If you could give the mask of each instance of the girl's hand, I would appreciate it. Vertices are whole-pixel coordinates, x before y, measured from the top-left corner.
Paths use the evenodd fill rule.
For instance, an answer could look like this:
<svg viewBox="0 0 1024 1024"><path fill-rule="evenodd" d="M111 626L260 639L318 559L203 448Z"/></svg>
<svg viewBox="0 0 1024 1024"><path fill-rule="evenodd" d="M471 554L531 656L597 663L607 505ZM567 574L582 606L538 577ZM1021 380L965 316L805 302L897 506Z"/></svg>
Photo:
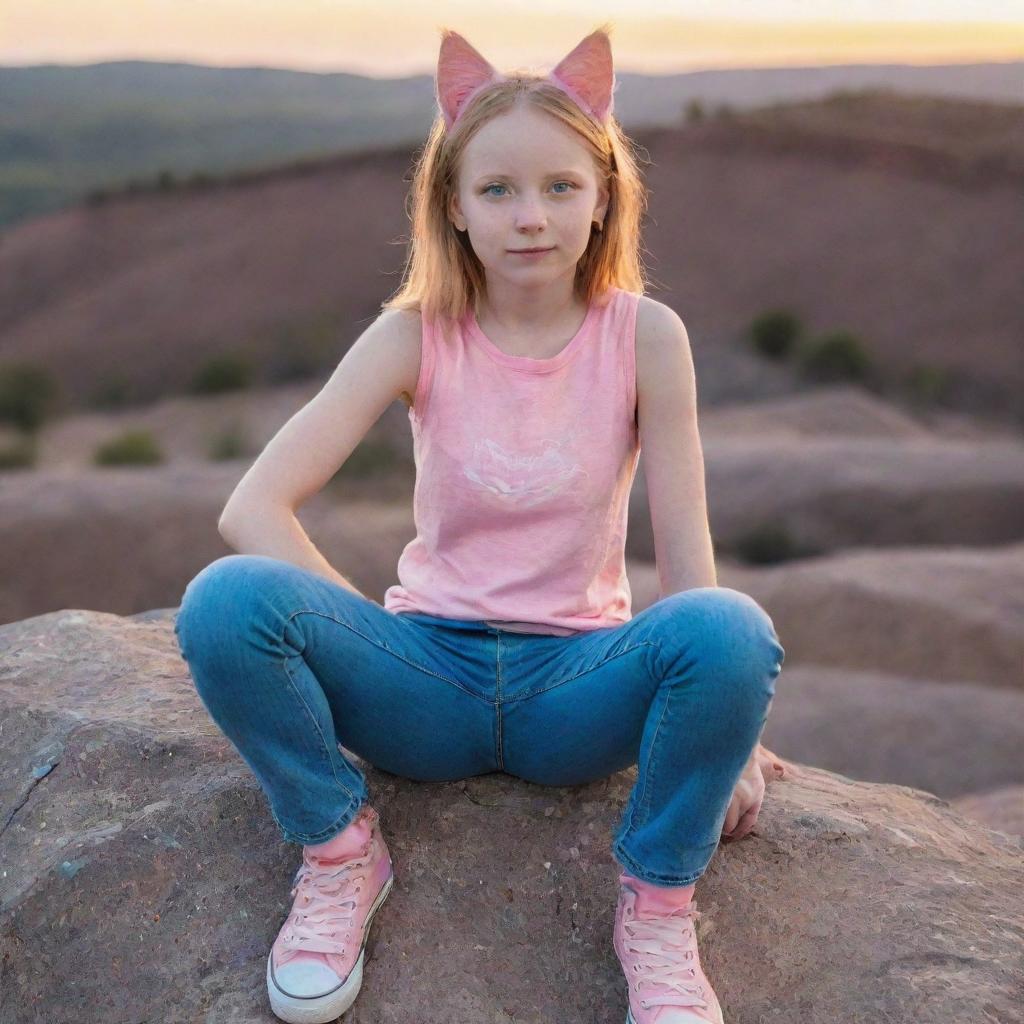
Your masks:
<svg viewBox="0 0 1024 1024"><path fill-rule="evenodd" d="M767 783L779 779L790 779L794 773L792 767L758 743L751 755L735 787L725 820L722 835L723 841L735 841L748 834L756 823L763 801Z"/></svg>
<svg viewBox="0 0 1024 1024"><path fill-rule="evenodd" d="M778 779L790 781L794 776L798 774L792 765L784 761L759 743L755 748L754 755L759 761L766 784Z"/></svg>
<svg viewBox="0 0 1024 1024"><path fill-rule="evenodd" d="M751 755L736 785L727 811L722 834L723 841L738 840L748 833L755 823L761 808L766 787L765 780L756 749Z"/></svg>

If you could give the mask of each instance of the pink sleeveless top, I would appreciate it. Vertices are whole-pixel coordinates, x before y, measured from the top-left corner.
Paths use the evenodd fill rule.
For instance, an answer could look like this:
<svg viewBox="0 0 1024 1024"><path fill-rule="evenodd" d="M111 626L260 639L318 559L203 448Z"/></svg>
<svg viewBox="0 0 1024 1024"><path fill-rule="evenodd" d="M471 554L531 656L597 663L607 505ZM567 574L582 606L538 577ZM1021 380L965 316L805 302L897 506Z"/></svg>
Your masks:
<svg viewBox="0 0 1024 1024"><path fill-rule="evenodd" d="M512 631L565 635L623 623L633 617L624 555L629 497L641 452L636 417L635 326L639 295L614 287L605 306L594 300L579 331L555 357L541 359L505 354L483 334L471 309L443 334L438 323L423 321L420 371L410 416L416 471L414 513L417 535L403 550L396 569L400 583L386 589L384 609L460 619L479 619Z"/></svg>

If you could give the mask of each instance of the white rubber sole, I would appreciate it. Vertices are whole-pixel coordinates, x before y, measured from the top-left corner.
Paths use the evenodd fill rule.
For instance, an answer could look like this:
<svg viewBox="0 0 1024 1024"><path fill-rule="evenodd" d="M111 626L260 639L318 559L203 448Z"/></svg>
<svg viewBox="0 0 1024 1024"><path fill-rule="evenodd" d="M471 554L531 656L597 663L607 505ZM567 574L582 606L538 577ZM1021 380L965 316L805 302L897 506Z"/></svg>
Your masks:
<svg viewBox="0 0 1024 1024"><path fill-rule="evenodd" d="M288 1024L328 1024L348 1010L358 996L362 983L365 950L374 916L393 888L394 878L393 873L382 888L368 912L363 929L363 940L359 955L350 974L336 989L315 997L295 997L281 990L275 982L272 965L272 954L268 955L266 976L268 993L273 1014Z"/></svg>
<svg viewBox="0 0 1024 1024"><path fill-rule="evenodd" d="M631 1008L627 1008L627 1015L625 1024L636 1024L635 1018L632 1016ZM722 1018L720 1016L716 1018L721 1022Z"/></svg>

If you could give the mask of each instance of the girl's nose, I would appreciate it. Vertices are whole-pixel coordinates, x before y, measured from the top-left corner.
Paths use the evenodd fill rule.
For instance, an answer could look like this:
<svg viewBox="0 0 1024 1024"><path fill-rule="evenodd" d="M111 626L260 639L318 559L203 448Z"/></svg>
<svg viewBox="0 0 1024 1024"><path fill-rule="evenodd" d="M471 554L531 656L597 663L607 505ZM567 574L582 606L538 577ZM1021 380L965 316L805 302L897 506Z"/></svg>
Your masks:
<svg viewBox="0 0 1024 1024"><path fill-rule="evenodd" d="M518 228L531 228L542 227L547 222L544 214L540 207L536 205L525 204L517 212L515 223Z"/></svg>

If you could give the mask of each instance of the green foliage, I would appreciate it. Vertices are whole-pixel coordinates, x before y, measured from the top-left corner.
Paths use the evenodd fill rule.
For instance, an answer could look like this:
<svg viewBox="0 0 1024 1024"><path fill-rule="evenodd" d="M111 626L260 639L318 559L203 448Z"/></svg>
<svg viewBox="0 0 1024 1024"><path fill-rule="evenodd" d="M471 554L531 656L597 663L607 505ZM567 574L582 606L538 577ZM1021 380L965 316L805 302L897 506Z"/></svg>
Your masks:
<svg viewBox="0 0 1024 1024"><path fill-rule="evenodd" d="M684 110L684 121L687 123L699 123L705 121L707 117L707 112L703 101L697 98L693 98L686 103Z"/></svg>
<svg viewBox="0 0 1024 1024"><path fill-rule="evenodd" d="M0 444L0 471L16 469L31 468L37 463L37 453L33 435L25 435L12 444L6 445Z"/></svg>
<svg viewBox="0 0 1024 1024"><path fill-rule="evenodd" d="M90 401L92 407L99 410L113 410L123 408L130 404L131 386L129 380L123 375L119 374L105 380L98 385L93 392Z"/></svg>
<svg viewBox="0 0 1024 1024"><path fill-rule="evenodd" d="M736 556L746 563L760 565L779 563L816 553L798 544L786 528L777 524L765 523L740 537L734 544Z"/></svg>
<svg viewBox="0 0 1024 1024"><path fill-rule="evenodd" d="M49 416L58 393L57 381L48 370L28 363L14 363L0 369L0 420L11 424L24 431L31 432L37 430Z"/></svg>
<svg viewBox="0 0 1024 1024"><path fill-rule="evenodd" d="M226 353L211 358L201 365L193 377L189 389L191 393L199 395L218 394L248 388L252 382L253 370L250 358L238 353Z"/></svg>
<svg viewBox="0 0 1024 1024"><path fill-rule="evenodd" d="M334 366L339 357L341 327L339 314L335 311L327 311L314 315L304 322L288 325L278 330L273 342L274 350L265 374L269 383L281 383L313 377Z"/></svg>
<svg viewBox="0 0 1024 1024"><path fill-rule="evenodd" d="M162 463L164 459L159 447L151 432L147 430L129 430L100 446L95 453L94 462L98 465L144 465Z"/></svg>
<svg viewBox="0 0 1024 1024"><path fill-rule="evenodd" d="M243 430L240 423L235 422L231 424L213 438L208 449L208 454L211 461L222 461L236 459L246 456L249 452L249 447Z"/></svg>
<svg viewBox="0 0 1024 1024"><path fill-rule="evenodd" d="M952 377L948 368L920 364L915 366L905 374L901 382L909 398L913 401L926 405L940 404L949 395L952 384Z"/></svg>
<svg viewBox="0 0 1024 1024"><path fill-rule="evenodd" d="M804 345L799 354L801 369L807 377L818 382L849 381L864 381L870 376L871 362L858 337L847 331L834 331Z"/></svg>
<svg viewBox="0 0 1024 1024"><path fill-rule="evenodd" d="M749 331L751 343L755 351L765 357L778 360L788 358L795 350L803 334L802 322L794 312L788 309L776 308L762 313L752 321Z"/></svg>

